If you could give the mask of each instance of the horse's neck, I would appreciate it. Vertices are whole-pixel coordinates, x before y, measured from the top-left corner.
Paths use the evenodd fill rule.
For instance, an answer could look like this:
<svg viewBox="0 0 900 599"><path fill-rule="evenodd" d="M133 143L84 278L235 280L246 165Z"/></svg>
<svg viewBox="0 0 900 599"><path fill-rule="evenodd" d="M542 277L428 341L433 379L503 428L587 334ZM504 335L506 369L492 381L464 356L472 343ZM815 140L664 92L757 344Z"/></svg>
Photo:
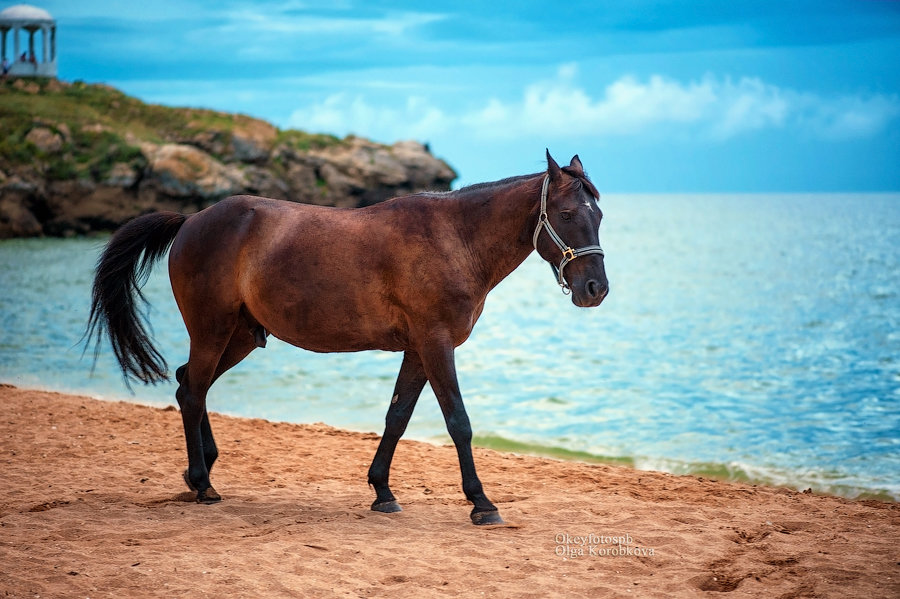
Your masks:
<svg viewBox="0 0 900 599"><path fill-rule="evenodd" d="M532 234L536 224L539 207L542 178L537 176L492 190L486 190L480 200L470 201L463 214L466 228L471 231L468 244L477 270L490 290L520 265L532 251Z"/></svg>

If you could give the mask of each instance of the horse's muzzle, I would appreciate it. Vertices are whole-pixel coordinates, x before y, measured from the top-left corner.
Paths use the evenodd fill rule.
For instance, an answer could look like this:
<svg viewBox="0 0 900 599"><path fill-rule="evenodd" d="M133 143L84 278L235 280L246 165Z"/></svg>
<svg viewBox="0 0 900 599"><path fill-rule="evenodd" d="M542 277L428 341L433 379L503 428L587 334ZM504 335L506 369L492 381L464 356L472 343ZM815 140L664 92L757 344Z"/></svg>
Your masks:
<svg viewBox="0 0 900 599"><path fill-rule="evenodd" d="M584 284L582 293L573 292L572 302L581 307L595 307L600 305L609 293L609 286L607 281L600 281L596 279L588 279Z"/></svg>

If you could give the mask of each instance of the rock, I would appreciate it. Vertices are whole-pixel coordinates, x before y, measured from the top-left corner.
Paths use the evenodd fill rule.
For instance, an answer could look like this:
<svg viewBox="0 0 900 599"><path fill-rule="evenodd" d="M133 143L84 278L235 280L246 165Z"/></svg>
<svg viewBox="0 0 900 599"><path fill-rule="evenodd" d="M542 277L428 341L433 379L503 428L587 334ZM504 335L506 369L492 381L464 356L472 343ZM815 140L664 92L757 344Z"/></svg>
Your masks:
<svg viewBox="0 0 900 599"><path fill-rule="evenodd" d="M89 124L80 128L83 132L96 134L111 131L110 128L100 123Z"/></svg>
<svg viewBox="0 0 900 599"><path fill-rule="evenodd" d="M25 140L33 144L41 151L45 153L55 153L60 151L63 146L63 137L58 133L49 128L43 126L39 126L31 129L25 137Z"/></svg>
<svg viewBox="0 0 900 599"><path fill-rule="evenodd" d="M4 196L10 193L29 194L33 194L39 190L39 185L27 179L24 179L18 176L12 176L7 179L3 186L2 191Z"/></svg>
<svg viewBox="0 0 900 599"><path fill-rule="evenodd" d="M391 146L391 152L394 158L405 168L406 176L414 187L424 187L430 185L434 185L447 190L457 175L445 162L435 159L424 145L415 141L400 141Z"/></svg>
<svg viewBox="0 0 900 599"><path fill-rule="evenodd" d="M291 190L286 181L278 177L269 170L256 166L249 166L243 171L247 182L245 189L246 193L277 199L287 200L291 198Z"/></svg>
<svg viewBox="0 0 900 599"><path fill-rule="evenodd" d="M160 192L173 197L198 197L204 200L218 200L230 195L243 192L246 185L246 180L241 170L237 166L223 164L208 154L192 146L184 144L164 144L160 145L144 142L140 146L148 162L146 177L142 183L154 187Z"/></svg>
<svg viewBox="0 0 900 599"><path fill-rule="evenodd" d="M202 131L185 142L193 145L214 156L225 156L228 152L228 141L225 134L220 131Z"/></svg>
<svg viewBox="0 0 900 599"><path fill-rule="evenodd" d="M290 194L288 200L319 205L327 205L329 200L324 185L324 179L319 178L318 172L322 165L316 165L304 160L289 161L285 176L285 180L288 186Z"/></svg>
<svg viewBox="0 0 900 599"><path fill-rule="evenodd" d="M107 177L103 182L105 185L113 187L130 188L138 181L138 174L130 164L119 162L113 165Z"/></svg>
<svg viewBox="0 0 900 599"><path fill-rule="evenodd" d="M59 92L63 91L70 86L70 84L56 78L51 78L47 80L45 89L50 92Z"/></svg>
<svg viewBox="0 0 900 599"><path fill-rule="evenodd" d="M354 199L357 206L371 205L394 196L426 190L448 190L456 174L446 163L433 157L424 145L414 142L400 142L392 146L385 146L360 138L350 138L344 143L312 151L310 155L319 159L323 166L318 167L317 174L327 185L326 194L329 198L344 205L352 205Z"/></svg>
<svg viewBox="0 0 900 599"><path fill-rule="evenodd" d="M19 194L9 192L9 190L0 189L0 239L39 236L42 232L42 227L40 222L28 208L27 203Z"/></svg>
<svg viewBox="0 0 900 599"><path fill-rule="evenodd" d="M267 122L236 114L234 126L229 130L224 128L208 128L188 138L179 141L195 146L227 162L238 162L258 164L263 164L268 160L278 134L277 128ZM198 128L203 126L201 121L194 120L189 123L189 127Z"/></svg>
<svg viewBox="0 0 900 599"><path fill-rule="evenodd" d="M44 223L44 233L50 235L84 234L94 230L114 229L131 219L155 208L151 202L139 202L134 192L126 193L119 187L102 184L98 185L84 181L55 182L47 204L53 216Z"/></svg>
<svg viewBox="0 0 900 599"><path fill-rule="evenodd" d="M15 88L21 90L29 94L36 94L40 92L40 87L37 82L23 78L18 78L14 81L13 86Z"/></svg>
<svg viewBox="0 0 900 599"><path fill-rule="evenodd" d="M72 139L71 136L71 132L69 126L65 123L57 123L55 126L57 130L63 137L64 143L70 143Z"/></svg>
<svg viewBox="0 0 900 599"><path fill-rule="evenodd" d="M248 118L237 125L232 132L232 156L234 160L253 163L261 163L267 160L277 137L278 132L276 128L270 124L260 120Z"/></svg>
<svg viewBox="0 0 900 599"><path fill-rule="evenodd" d="M328 163L351 178L366 183L377 181L381 184L388 185L399 185L405 181L405 168L391 156L388 148L361 138L352 138L349 144L330 147L313 153L325 158Z"/></svg>

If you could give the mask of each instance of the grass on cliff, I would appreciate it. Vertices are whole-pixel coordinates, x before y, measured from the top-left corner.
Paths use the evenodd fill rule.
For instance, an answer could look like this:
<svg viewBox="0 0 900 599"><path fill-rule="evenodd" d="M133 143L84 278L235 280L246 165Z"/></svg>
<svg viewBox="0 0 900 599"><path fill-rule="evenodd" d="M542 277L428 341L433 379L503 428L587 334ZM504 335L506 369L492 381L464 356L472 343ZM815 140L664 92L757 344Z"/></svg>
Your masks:
<svg viewBox="0 0 900 599"><path fill-rule="evenodd" d="M190 143L202 138L208 142L206 149L217 158L223 158L235 131L263 130L271 133L272 145L282 144L300 152L341 144L341 139L330 135L311 134L295 130L278 130L265 122L248 116L195 108L175 108L145 103L107 85L76 82L69 84L53 79L0 79L0 169L39 163L49 179L62 179L83 177L101 180L116 162L130 163L137 167L143 158L137 145L140 141ZM60 151L45 153L25 139L29 131L36 126L46 127L61 135L66 144Z"/></svg>

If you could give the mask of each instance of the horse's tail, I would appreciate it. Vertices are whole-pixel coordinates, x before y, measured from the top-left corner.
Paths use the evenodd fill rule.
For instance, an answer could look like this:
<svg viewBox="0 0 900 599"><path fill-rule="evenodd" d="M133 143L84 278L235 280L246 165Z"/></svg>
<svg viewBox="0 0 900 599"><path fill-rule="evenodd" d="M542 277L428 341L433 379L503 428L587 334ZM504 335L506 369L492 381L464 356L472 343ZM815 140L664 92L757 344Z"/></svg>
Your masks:
<svg viewBox="0 0 900 599"><path fill-rule="evenodd" d="M173 212L157 212L136 218L118 229L106 246L98 261L92 292L92 303L86 331L86 349L95 338L94 358L96 362L103 333L105 328L126 381L130 375L146 384L167 380L167 365L163 357L153 345L137 309L137 298L146 303L140 288L146 280L153 265L165 254L187 217Z"/></svg>

